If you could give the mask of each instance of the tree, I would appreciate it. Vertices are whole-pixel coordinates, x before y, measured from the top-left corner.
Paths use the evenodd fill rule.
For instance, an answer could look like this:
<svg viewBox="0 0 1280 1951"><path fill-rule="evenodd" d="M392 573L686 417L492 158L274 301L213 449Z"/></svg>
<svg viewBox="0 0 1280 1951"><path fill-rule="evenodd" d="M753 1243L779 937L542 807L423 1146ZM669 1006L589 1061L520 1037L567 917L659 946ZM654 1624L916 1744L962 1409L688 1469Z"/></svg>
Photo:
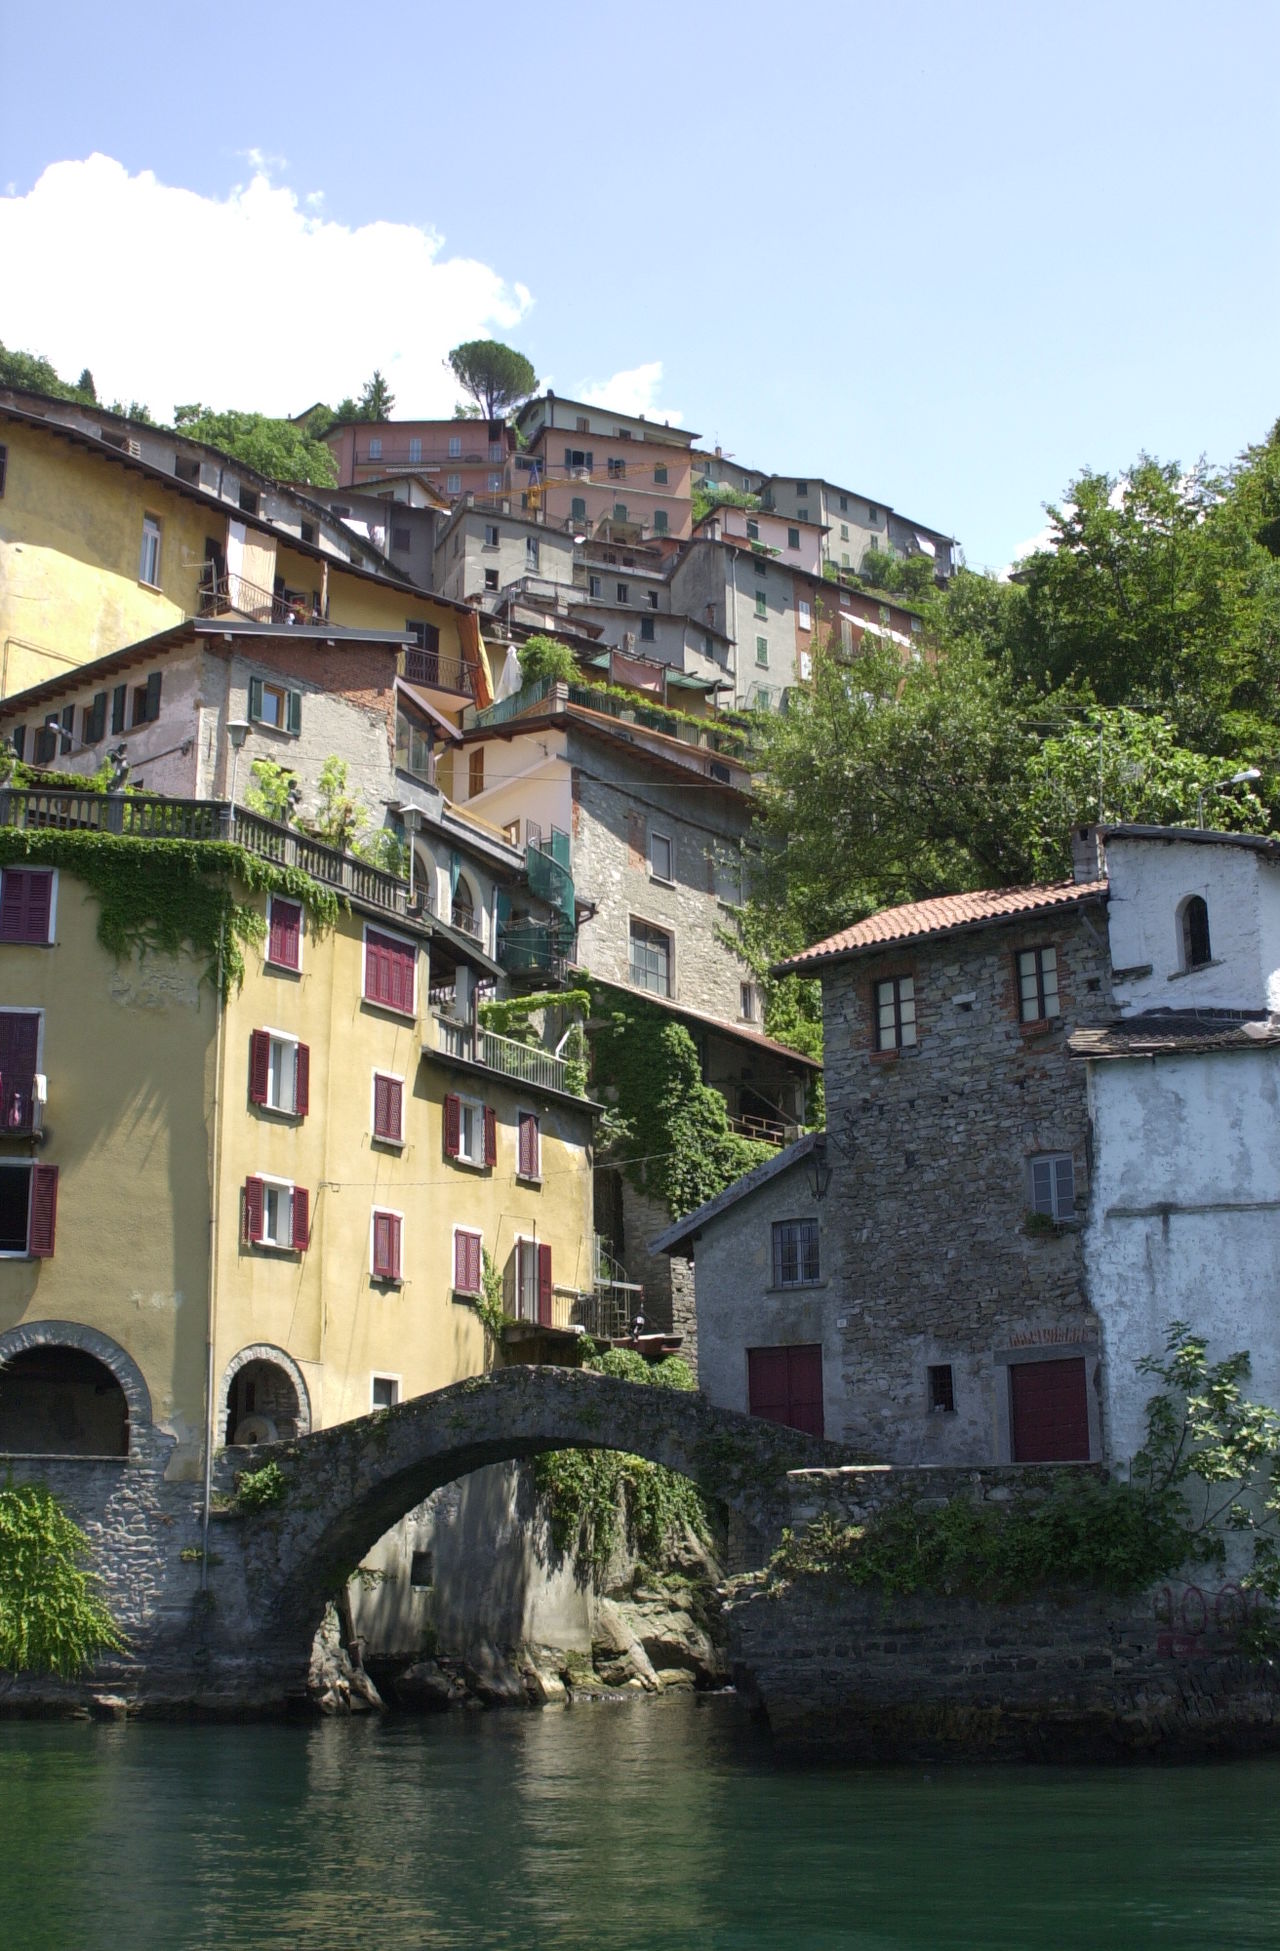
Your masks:
<svg viewBox="0 0 1280 1951"><path fill-rule="evenodd" d="M485 417L491 421L503 418L517 405L535 391L538 383L534 367L524 355L494 340L479 340L463 343L451 351L447 361L458 382L483 410Z"/></svg>
<svg viewBox="0 0 1280 1951"><path fill-rule="evenodd" d="M91 370L86 367L82 371L77 384L77 391L91 401L96 401L97 397L95 382Z"/></svg>
<svg viewBox="0 0 1280 1951"><path fill-rule="evenodd" d="M375 369L373 375L363 388L359 405L360 417L369 421L384 421L390 418L396 401L379 369Z"/></svg>
<svg viewBox="0 0 1280 1951"><path fill-rule="evenodd" d="M90 1552L89 1540L44 1486L11 1483L0 1489L0 1667L10 1672L37 1671L73 1678L103 1650L123 1650L125 1642L98 1593L98 1580L85 1564Z"/></svg>
<svg viewBox="0 0 1280 1951"><path fill-rule="evenodd" d="M580 679L581 673L572 649L560 641L541 632L529 637L519 648L518 657L523 684L531 684L545 677L560 681L572 682Z"/></svg>
<svg viewBox="0 0 1280 1951"><path fill-rule="evenodd" d="M253 413L230 410L219 413L196 402L175 407L175 426L189 438L205 442L275 480L330 487L337 482L337 467L328 447L291 422Z"/></svg>
<svg viewBox="0 0 1280 1951"><path fill-rule="evenodd" d="M93 403L92 398L62 380L49 360L42 355L6 348L0 341L0 384L70 400L83 398L86 404Z"/></svg>

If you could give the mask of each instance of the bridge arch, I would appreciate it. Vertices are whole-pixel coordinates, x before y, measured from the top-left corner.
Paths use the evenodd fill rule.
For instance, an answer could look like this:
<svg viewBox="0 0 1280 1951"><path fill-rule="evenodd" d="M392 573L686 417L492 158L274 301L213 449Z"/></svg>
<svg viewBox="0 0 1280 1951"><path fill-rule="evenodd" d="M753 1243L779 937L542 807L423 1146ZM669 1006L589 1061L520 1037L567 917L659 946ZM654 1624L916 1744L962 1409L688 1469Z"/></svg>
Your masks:
<svg viewBox="0 0 1280 1951"><path fill-rule="evenodd" d="M743 1538L758 1543L762 1556L777 1539L786 1514L787 1471L849 1461L835 1446L796 1430L712 1406L702 1395L640 1385L582 1370L516 1365L298 1439L254 1450L254 1468L278 1462L285 1484L280 1502L240 1519L248 1595L265 1637L300 1670L327 1603L381 1536L438 1487L480 1468L566 1448L591 1447L633 1452L688 1478L727 1509Z"/></svg>

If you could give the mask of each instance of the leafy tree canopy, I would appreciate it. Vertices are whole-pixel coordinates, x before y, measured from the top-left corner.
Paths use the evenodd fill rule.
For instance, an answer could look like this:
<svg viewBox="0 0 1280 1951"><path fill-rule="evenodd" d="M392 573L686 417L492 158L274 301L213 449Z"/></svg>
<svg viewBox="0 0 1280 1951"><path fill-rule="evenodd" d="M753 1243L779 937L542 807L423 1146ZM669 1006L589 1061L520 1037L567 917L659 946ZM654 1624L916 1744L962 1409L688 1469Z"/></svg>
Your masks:
<svg viewBox="0 0 1280 1951"><path fill-rule="evenodd" d="M175 426L185 435L215 447L274 479L308 485L333 486L337 479L337 468L330 450L301 426L256 413L227 410L219 413L196 402L175 407Z"/></svg>
<svg viewBox="0 0 1280 1951"><path fill-rule="evenodd" d="M537 389L538 381L534 367L524 355L494 340L476 340L456 346L448 356L448 363L459 384L472 398L490 421L502 418Z"/></svg>

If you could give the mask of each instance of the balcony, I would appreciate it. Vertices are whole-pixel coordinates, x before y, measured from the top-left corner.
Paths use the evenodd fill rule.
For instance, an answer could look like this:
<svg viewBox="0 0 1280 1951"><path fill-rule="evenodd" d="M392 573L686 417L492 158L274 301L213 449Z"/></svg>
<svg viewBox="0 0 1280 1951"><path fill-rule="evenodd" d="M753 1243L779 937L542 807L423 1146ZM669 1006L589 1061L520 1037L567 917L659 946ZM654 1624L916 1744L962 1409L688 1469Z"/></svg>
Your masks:
<svg viewBox="0 0 1280 1951"><path fill-rule="evenodd" d="M447 1016L436 1014L431 1019L434 1025L434 1048L442 1056L476 1064L511 1081L555 1091L568 1095L583 1095L571 1085L568 1062L545 1050Z"/></svg>
<svg viewBox="0 0 1280 1951"><path fill-rule="evenodd" d="M207 566L199 585L200 615L211 617L234 616L257 623L277 623L286 626L323 623L326 619L314 603L294 594L265 590L234 574L217 574Z"/></svg>
<svg viewBox="0 0 1280 1951"><path fill-rule="evenodd" d="M0 1074L0 1138L31 1138L42 1132L48 1084L44 1075L37 1073L10 1079Z"/></svg>
<svg viewBox="0 0 1280 1951"><path fill-rule="evenodd" d="M407 682L431 690L440 690L474 698L474 671L461 660L444 656L437 650L413 647L405 650L403 675Z"/></svg>
<svg viewBox="0 0 1280 1951"><path fill-rule="evenodd" d="M559 924L521 920L504 927L499 934L497 960L509 978L516 983L530 979L538 986L563 987L567 979L573 940Z"/></svg>
<svg viewBox="0 0 1280 1951"><path fill-rule="evenodd" d="M281 867L294 867L360 904L403 918L407 913L408 883L317 840L297 829L256 815L228 802L163 798L135 793L111 793L59 788L7 789L0 789L0 827L95 831L120 837L232 843Z"/></svg>
<svg viewBox="0 0 1280 1951"><path fill-rule="evenodd" d="M745 734L712 719L700 720L647 700L643 692L625 700L602 687L576 683L565 684L546 677L491 706L469 712L464 717L464 727L495 727L541 709L552 713L570 704L657 732L689 746L726 755L743 765L748 763Z"/></svg>

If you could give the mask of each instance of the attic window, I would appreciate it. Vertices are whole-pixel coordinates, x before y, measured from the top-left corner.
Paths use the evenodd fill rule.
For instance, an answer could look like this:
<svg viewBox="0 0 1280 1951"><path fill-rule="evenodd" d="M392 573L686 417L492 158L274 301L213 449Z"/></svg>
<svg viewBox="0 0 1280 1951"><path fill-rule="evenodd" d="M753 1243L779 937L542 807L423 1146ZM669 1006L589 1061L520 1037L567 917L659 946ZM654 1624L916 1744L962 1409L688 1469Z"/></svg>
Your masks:
<svg viewBox="0 0 1280 1951"><path fill-rule="evenodd" d="M259 511L259 496L257 492L249 488L242 486L239 492L239 506L242 512L256 516Z"/></svg>

